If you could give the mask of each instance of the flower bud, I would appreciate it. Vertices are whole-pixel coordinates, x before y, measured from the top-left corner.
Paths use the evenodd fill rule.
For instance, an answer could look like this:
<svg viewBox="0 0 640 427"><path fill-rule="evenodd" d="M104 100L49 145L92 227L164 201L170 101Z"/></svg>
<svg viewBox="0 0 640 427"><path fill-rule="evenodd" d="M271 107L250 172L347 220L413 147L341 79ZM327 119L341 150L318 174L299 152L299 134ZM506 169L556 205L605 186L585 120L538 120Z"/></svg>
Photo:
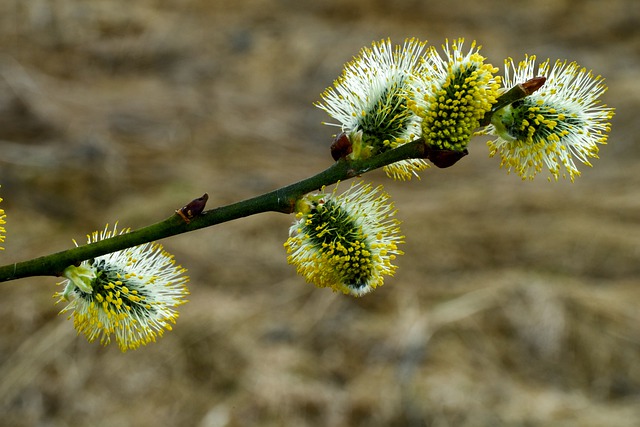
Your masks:
<svg viewBox="0 0 640 427"><path fill-rule="evenodd" d="M383 192L381 187L374 189L368 184L355 184L346 192L337 196L336 189L331 193L314 194L303 197L296 205L297 210L296 219L290 230L290 236L285 245L288 255L288 262L296 266L298 274L304 276L307 281L319 287L329 287L336 291L357 296L361 296L382 285L384 276L394 274L396 267L392 262L396 256L402 254L398 247L403 238L400 233L393 206L388 200L389 196Z"/></svg>
<svg viewBox="0 0 640 427"><path fill-rule="evenodd" d="M173 256L164 251L161 245L153 242L105 255L83 262L78 266L70 266L62 273L66 280L60 284L65 286L64 292L55 294L59 302L68 302L61 312L68 312L72 314L75 328L92 342L98 338L103 345L110 343L112 334L121 350L135 349L157 339L176 322L179 313L173 308L185 303L188 291L185 285L189 278L183 274L187 271L176 265ZM109 231L106 226L101 233L95 232L87 238L89 244L118 235L116 227ZM123 229L120 234L129 232Z"/></svg>
<svg viewBox="0 0 640 427"><path fill-rule="evenodd" d="M504 86L508 88L529 80L535 76L546 78L543 86L532 94L495 112L485 133L497 136L495 140L488 142L491 157L497 154L501 157L501 166L514 171L524 179L532 179L546 167L553 178L568 177L573 181L580 173L573 159L591 167L589 159L598 157L599 144L606 144L610 123L614 110L600 103L599 97L607 90L602 78L576 64L558 61L551 67L548 59L535 68L536 56L530 56L516 65L511 58L505 61Z"/></svg>
<svg viewBox="0 0 640 427"><path fill-rule="evenodd" d="M496 101L499 87L499 78L493 77L497 69L491 65L483 63L485 58L478 53L479 49L474 42L466 54L462 53L463 39L458 39L450 47L448 43L443 46L445 57L441 57L435 48L430 48L421 66L421 73L431 77L427 79L416 80L413 85L414 97L417 101L411 105L417 115L421 117L422 135L427 145L434 149L464 152L472 135L480 125L480 121Z"/></svg>
<svg viewBox="0 0 640 427"><path fill-rule="evenodd" d="M340 123L332 125L340 127L343 135L349 138L349 144L339 138L333 143L332 154L334 158L365 159L379 154L421 137L420 119L409 106L412 102L409 90L411 81L423 78L416 73L425 43L410 38L401 46L392 47L390 40L373 43L372 47L362 49L359 55L345 66L342 76L334 82L333 87L326 89L318 106ZM387 175L396 179L407 180L429 166L423 159L411 159L394 163L383 168Z"/></svg>

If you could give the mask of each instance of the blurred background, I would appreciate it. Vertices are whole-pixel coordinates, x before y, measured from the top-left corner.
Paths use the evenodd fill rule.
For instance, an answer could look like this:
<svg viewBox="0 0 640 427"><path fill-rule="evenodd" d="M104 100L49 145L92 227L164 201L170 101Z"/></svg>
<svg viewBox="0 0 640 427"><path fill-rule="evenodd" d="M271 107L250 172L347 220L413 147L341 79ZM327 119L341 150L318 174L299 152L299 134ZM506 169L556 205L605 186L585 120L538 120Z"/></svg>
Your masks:
<svg viewBox="0 0 640 427"><path fill-rule="evenodd" d="M332 162L328 149L334 129L320 124L328 118L312 104L340 73L344 63L375 39L417 37L439 46L448 38L476 39L488 61L502 69L504 57L523 58L524 54L572 60L607 78L604 102L617 109L608 146L576 182L523 181L499 168L499 159L489 158L485 138L474 138L469 155L450 169L431 168L410 183L393 183L378 171L365 176L392 194L406 239L397 274L373 294L354 299L306 284L287 263L283 246L292 216L265 214L165 240L161 243L189 270L191 297L173 331L156 343L125 354L79 337L51 297L57 289L55 278L33 278L0 284L0 425L13 426L481 426L640 426L640 171L640 122L633 116L640 108L640 3L636 0L427 1L339 0L304 2L289 0L91 0L3 0L0 7L0 194L9 219L2 265L65 249L107 223L136 228L164 219L192 199L209 192L209 209L283 186L327 168Z"/></svg>

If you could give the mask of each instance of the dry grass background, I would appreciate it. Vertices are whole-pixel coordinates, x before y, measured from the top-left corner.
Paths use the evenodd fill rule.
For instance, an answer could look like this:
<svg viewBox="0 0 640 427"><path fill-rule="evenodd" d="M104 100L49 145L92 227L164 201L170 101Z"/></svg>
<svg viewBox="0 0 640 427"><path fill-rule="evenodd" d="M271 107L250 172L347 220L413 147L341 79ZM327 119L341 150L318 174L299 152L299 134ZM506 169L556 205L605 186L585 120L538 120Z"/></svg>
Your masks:
<svg viewBox="0 0 640 427"><path fill-rule="evenodd" d="M283 247L291 217L269 213L162 242L190 270L192 295L174 330L157 343L127 354L85 342L52 304L55 279L35 278L0 285L0 424L10 426L482 426L640 426L640 213L639 130L640 3L635 0L403 1L183 0L6 0L0 3L0 184L9 221L4 264L70 247L71 240L115 221L134 228L165 218L176 208L207 191L211 207L236 201L293 182L330 165L328 146L332 129L319 125L327 117L311 105L338 74L343 63L372 41L388 37L396 41L415 36L440 46L446 37L477 39L489 61L501 67L503 57L530 55L575 60L607 78L606 102L618 109L608 147L576 183L523 182L499 169L480 138L472 143L471 154L450 170L428 170L421 181L390 183L378 172L366 177L386 185L397 206L407 240L397 276L366 298L353 299L308 286L287 264Z"/></svg>

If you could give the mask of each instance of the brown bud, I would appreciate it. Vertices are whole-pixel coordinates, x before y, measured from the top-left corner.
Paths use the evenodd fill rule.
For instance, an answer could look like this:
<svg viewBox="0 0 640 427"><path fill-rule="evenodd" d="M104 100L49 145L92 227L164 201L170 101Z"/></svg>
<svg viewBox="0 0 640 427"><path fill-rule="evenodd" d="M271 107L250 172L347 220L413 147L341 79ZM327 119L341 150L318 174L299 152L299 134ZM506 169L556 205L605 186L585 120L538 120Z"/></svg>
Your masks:
<svg viewBox="0 0 640 427"><path fill-rule="evenodd" d="M428 151L426 158L430 160L434 165L440 168L447 168L457 163L460 159L468 154L467 148L462 151L448 150L442 150L436 149Z"/></svg>
<svg viewBox="0 0 640 427"><path fill-rule="evenodd" d="M352 153L352 145L350 139L346 133L342 132L336 136L330 148L332 157L336 161L347 156L348 154Z"/></svg>
<svg viewBox="0 0 640 427"><path fill-rule="evenodd" d="M174 212L181 217L187 224L196 216L201 214L204 209L208 199L208 194L206 193L201 197L193 200L186 205L179 209Z"/></svg>
<svg viewBox="0 0 640 427"><path fill-rule="evenodd" d="M546 81L546 77L538 76L540 77L535 77L521 84L522 88L527 95L531 95L543 86Z"/></svg>

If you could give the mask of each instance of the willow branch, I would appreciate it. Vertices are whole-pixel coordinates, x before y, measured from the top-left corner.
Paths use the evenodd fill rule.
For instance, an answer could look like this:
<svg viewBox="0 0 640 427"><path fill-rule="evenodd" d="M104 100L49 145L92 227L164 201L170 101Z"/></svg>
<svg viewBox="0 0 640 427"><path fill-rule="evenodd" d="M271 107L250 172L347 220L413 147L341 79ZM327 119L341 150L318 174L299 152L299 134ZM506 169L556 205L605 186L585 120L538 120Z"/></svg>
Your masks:
<svg viewBox="0 0 640 427"><path fill-rule="evenodd" d="M0 267L0 282L35 276L60 276L66 267L103 255L158 240L264 212L293 213L296 201L303 195L340 181L349 179L402 160L417 158L430 159L437 167L450 167L466 154L466 150L462 152L435 149L428 147L423 139L418 139L368 159L350 160L345 157L341 158L329 168L313 176L295 183L250 199L202 212L187 222L182 215L176 214L154 224L100 241L26 261L7 265ZM481 127L488 125L493 114L500 109L535 92L544 84L545 78L536 77L514 87L499 97L496 103L480 122Z"/></svg>
<svg viewBox="0 0 640 427"><path fill-rule="evenodd" d="M421 138L412 142L368 159L351 161L343 158L327 169L313 176L298 182L250 199L205 211L191 219L188 223L179 215L174 215L154 224L103 240L26 261L0 267L0 282L35 276L60 276L66 267L76 265L85 260L139 245L260 213L270 212L292 213L297 199L308 193L339 181L346 180L395 162L411 158L428 158L439 150L429 150Z"/></svg>

